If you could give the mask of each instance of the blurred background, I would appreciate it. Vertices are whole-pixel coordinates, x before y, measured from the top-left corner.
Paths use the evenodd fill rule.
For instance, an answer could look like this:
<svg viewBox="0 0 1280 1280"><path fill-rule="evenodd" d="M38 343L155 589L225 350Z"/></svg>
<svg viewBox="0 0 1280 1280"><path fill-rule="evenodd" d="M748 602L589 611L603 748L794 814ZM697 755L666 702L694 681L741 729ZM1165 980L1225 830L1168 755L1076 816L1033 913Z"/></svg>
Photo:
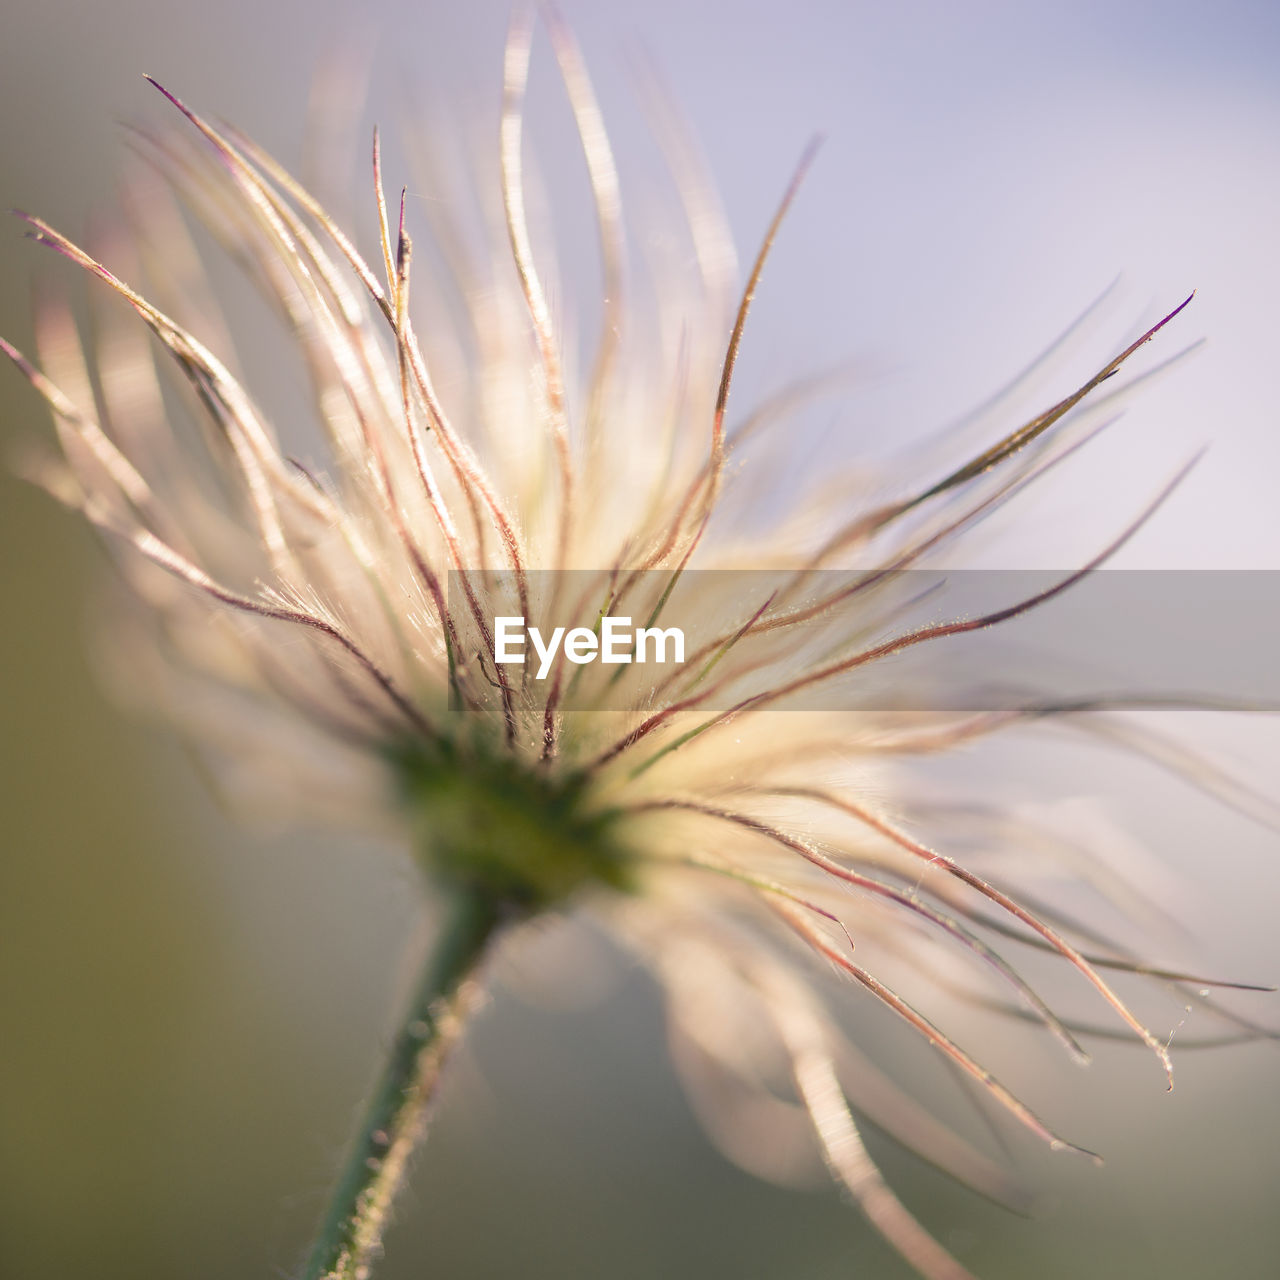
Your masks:
<svg viewBox="0 0 1280 1280"><path fill-rule="evenodd" d="M981 551L989 564L1078 564L1193 451L1209 443L1207 458L1123 562L1150 568L1280 568L1277 318L1280 289L1280 10L1270 3L870 4L815 0L651 0L645 6L565 0L623 158L648 144L630 69L651 56L700 140L744 256L751 252L808 137L827 140L772 259L744 349L737 404L850 356L868 376L814 428L873 455L947 425L1018 371L1118 278L1097 323L1101 351L1198 290L1162 354L1208 341L1133 401L1127 417ZM240 826L225 816L167 733L115 708L99 690L92 658L105 559L85 529L39 493L0 475L0 753L0 1276L7 1280L189 1280L294 1274L392 1019L421 923L415 878L401 855L329 835ZM910 1273L829 1190L800 1194L764 1186L726 1164L700 1134L667 1063L656 992L587 929L533 939L501 971L496 994L450 1081L444 1108L389 1242L386 1279L417 1277L905 1277ZM352 128L352 223L372 250L364 159L372 119L396 135L411 110L429 131L488 126L496 114L506 2L340 2L6 0L0 59L0 205L28 207L78 239L111 204L128 122L169 122L143 71L302 166L316 68L343 48L370 66L369 96L329 111ZM1273 1045L1176 1052L1178 1089L1170 1096L1141 1052L1104 1047L1089 1073L1059 1068L1049 1053L963 1014L951 1025L967 1043L993 1045L1000 1073L1069 1137L1108 1156L1101 1172L1018 1145L1013 1158L1043 1202L1030 1222L988 1205L870 1136L905 1201L982 1277L1271 1277L1280 1248L1280 1101ZM1277 837L1141 765L993 752L968 765L1028 807L1077 806L1102 786L1121 825L1179 876L1187 929L1174 958L1226 976L1279 982ZM0 333L29 348L31 282L72 269L24 240L16 223L0 231ZM553 178L576 152L543 44L537 53L530 130ZM1274 791L1275 732L1201 717L1186 726ZM16 373L0 372L4 442L44 426L44 413ZM891 1060L914 1080L923 1056L885 1030ZM1280 1025L1275 996L1236 1005ZM1071 385L1046 376L1045 403Z"/></svg>

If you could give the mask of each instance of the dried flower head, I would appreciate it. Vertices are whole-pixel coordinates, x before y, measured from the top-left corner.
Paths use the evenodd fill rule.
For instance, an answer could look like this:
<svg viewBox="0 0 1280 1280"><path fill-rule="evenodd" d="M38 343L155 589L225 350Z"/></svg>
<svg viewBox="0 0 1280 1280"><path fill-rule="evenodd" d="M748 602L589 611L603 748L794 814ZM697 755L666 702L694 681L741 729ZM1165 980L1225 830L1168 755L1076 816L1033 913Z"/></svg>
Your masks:
<svg viewBox="0 0 1280 1280"><path fill-rule="evenodd" d="M1109 557L1177 484L1086 565L1033 595L961 620L906 627L903 576L1030 485L1089 436L1081 404L1178 311L1148 329L1071 394L971 457L895 497L860 506L803 492L773 494L774 518L730 522L736 450L785 423L795 392L734 423L727 408L751 297L809 157L805 156L736 298L732 254L714 202L674 121L662 122L692 247L691 267L656 280L651 313L630 293L620 184L589 80L570 36L550 17L551 39L578 126L598 217L605 295L598 339L581 354L564 331L525 210L521 116L532 29L518 18L506 51L498 207L433 200L431 277L415 258L404 204L390 217L374 138L379 270L296 180L244 136L210 123L162 89L200 136L147 140L159 173L248 271L284 317L307 369L327 455L320 469L298 463L242 384L190 242L160 183L147 186L132 210L142 233L120 274L31 216L32 235L97 277L149 327L169 364L156 366L140 329L108 328L90 379L70 312L50 305L37 319L42 369L0 344L52 408L62 452L40 479L106 534L142 603L149 646L131 658L178 710L182 728L265 788L294 795L312 812L409 831L433 892L456 905L313 1256L309 1275L366 1276L443 1056L458 1033L478 955L505 923L579 901L594 910L664 981L679 1063L714 1135L742 1162L767 1174L775 1135L803 1130L876 1227L924 1277L969 1276L895 1198L865 1151L847 1095L905 1143L992 1195L1008 1194L1003 1175L862 1059L829 1013L813 968L832 967L901 1017L994 1103L1055 1149L1071 1147L972 1054L858 959L863 942L931 968L937 940L990 971L1014 1009L1042 1023L1076 1059L1086 1059L1074 1033L995 946L1002 939L1060 956L1114 1020L1171 1072L1167 1049L1112 988L1107 969L1143 970L1117 949L1087 955L1071 929L1021 895L1014 866L989 879L912 834L911 797L881 793L882 762L956 747L1020 721L1089 709L1041 702L992 712L888 713L792 708L853 674L873 679L884 660L1018 617L1059 596ZM638 661L595 666L610 617L662 631L678 610L698 620L682 662L653 675ZM503 660L538 620L540 642L563 627L543 662ZM143 253L155 303L131 282Z"/></svg>

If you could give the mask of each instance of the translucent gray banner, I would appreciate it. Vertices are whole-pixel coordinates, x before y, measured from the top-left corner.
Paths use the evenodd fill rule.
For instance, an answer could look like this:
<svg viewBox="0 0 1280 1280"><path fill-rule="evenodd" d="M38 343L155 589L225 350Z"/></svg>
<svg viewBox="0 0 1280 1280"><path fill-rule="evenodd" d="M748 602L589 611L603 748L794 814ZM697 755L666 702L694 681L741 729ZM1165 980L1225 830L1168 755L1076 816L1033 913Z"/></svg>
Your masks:
<svg viewBox="0 0 1280 1280"><path fill-rule="evenodd" d="M476 571L450 573L447 598L461 683L477 689L504 685L518 697L571 710L618 710L683 702L710 710L746 708L987 711L1034 705L1107 701L1235 707L1280 705L1280 573L1251 571L1103 571L1087 573L1012 571L794 571L767 570L610 573L578 571L528 573L524 578Z"/></svg>

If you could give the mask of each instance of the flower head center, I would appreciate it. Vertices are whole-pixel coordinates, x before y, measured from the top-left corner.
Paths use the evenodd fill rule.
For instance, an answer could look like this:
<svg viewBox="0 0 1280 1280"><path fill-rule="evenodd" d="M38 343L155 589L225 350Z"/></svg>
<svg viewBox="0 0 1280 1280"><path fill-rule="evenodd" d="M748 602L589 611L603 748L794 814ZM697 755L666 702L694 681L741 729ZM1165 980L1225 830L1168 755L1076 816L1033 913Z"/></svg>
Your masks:
<svg viewBox="0 0 1280 1280"><path fill-rule="evenodd" d="M466 890L531 911L553 906L591 884L624 890L631 886L632 866L617 832L617 812L594 803L585 773L554 773L491 747L442 741L418 742L397 748L392 757L415 830L418 857L432 876Z"/></svg>

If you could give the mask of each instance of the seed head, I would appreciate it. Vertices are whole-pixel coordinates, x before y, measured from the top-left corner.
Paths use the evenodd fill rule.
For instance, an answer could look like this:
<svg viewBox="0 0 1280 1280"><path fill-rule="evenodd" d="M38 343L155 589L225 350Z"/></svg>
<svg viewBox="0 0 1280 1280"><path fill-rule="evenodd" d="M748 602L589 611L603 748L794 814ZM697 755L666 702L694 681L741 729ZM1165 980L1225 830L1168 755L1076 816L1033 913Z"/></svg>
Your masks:
<svg viewBox="0 0 1280 1280"><path fill-rule="evenodd" d="M526 216L522 104L532 33L519 19L507 47L499 145L500 233L484 237L485 213L433 198L427 229L386 202L378 137L373 146L376 269L306 189L245 136L209 122L162 88L196 135L141 140L162 179L244 266L283 318L305 366L324 445L321 466L303 465L233 371L234 354L167 191L154 180L136 189L134 261L118 273L31 215L30 232L120 296L157 340L159 366L134 330L113 325L98 350L96 398L69 312L50 305L38 317L41 369L0 343L52 409L61 453L39 478L108 536L147 627L146 678L168 689L183 731L239 761L311 810L399 828L411 837L430 885L477 892L519 917L578 902L598 913L665 983L678 1062L721 1145L752 1168L771 1165L742 1116L778 1107L761 1063L786 1063L797 1122L876 1227L924 1277L968 1276L890 1192L862 1145L846 1092L879 1096L878 1123L962 1178L1000 1196L1010 1187L986 1158L920 1120L920 1106L877 1077L829 1013L819 970L831 967L898 1015L986 1096L1054 1149L1074 1149L962 1045L860 961L862 943L930 964L932 939L987 970L1014 1010L1043 1024L1073 1058L1086 1059L1074 1032L997 948L1007 941L1056 954L1172 1080L1168 1050L1112 988L1107 969L1142 969L1116 951L1088 955L1050 913L1027 904L1011 870L990 881L914 834L910 795L884 794L883 764L962 746L1006 727L1083 709L1042 704L992 712L896 714L826 710L822 699L852 676L870 681L895 656L1006 622L1056 598L1105 561L1172 491L1176 478L1089 563L1029 598L969 618L905 627L902 577L1028 487L1089 437L1083 402L1181 309L1147 330L1072 393L963 462L869 506L775 493L776 520L726 526L737 457L753 437L782 430L800 392L735 419L730 391L755 290L814 151L805 152L736 299L726 291L732 257L717 209L677 125L658 112L688 226L689 269L654 283L651 315L632 286L619 180L589 80L573 41L553 16L551 39L576 120L598 218L604 297L598 338L573 345ZM675 618L692 619L681 661L646 668L640 660L595 663L616 620L662 633ZM542 664L502 659L506 641L527 634L550 654ZM428 278L411 237L430 232L436 245ZM145 295L134 274L144 254L153 285Z"/></svg>

